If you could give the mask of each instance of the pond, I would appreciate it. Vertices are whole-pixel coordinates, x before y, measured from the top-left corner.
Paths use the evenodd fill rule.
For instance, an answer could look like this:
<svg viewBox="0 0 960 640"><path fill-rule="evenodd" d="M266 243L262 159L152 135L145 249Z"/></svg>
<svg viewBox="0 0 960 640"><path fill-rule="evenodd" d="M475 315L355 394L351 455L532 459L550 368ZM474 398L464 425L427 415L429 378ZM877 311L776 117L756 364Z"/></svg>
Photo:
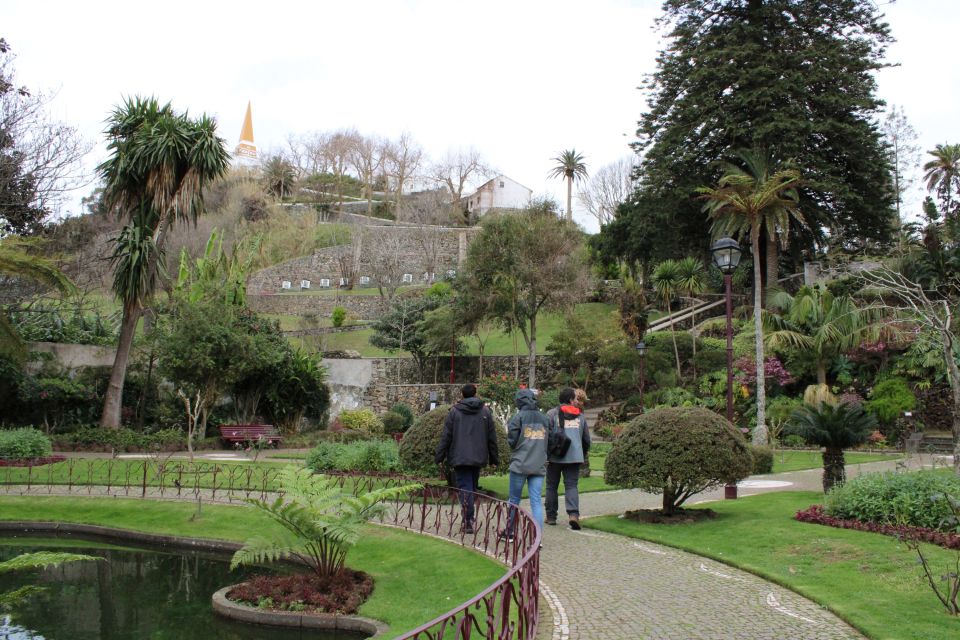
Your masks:
<svg viewBox="0 0 960 640"><path fill-rule="evenodd" d="M40 570L0 574L0 594L31 584L43 587L44 591L0 617L0 638L8 640L139 640L146 638L170 640L360 640L365 635L345 632L321 632L248 625L227 620L215 615L211 606L211 595L222 587L243 581L251 570L230 571L228 559L223 556L187 551L174 552L118 546L69 538L0 537L0 560L6 560L22 553L37 551L66 551L102 557L105 561L72 563Z"/></svg>

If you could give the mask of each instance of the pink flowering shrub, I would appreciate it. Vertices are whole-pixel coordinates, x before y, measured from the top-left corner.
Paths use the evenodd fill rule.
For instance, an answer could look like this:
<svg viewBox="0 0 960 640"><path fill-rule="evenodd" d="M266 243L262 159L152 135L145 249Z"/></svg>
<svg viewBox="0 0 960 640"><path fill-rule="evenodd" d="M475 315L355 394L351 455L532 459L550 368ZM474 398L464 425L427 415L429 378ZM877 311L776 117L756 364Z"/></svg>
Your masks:
<svg viewBox="0 0 960 640"><path fill-rule="evenodd" d="M767 384L775 384L779 386L785 386L796 382L795 378L777 357L767 357L764 361L764 371ZM740 385L751 386L756 384L756 371L755 360L750 356L744 356L734 361L734 367L737 371L736 380Z"/></svg>

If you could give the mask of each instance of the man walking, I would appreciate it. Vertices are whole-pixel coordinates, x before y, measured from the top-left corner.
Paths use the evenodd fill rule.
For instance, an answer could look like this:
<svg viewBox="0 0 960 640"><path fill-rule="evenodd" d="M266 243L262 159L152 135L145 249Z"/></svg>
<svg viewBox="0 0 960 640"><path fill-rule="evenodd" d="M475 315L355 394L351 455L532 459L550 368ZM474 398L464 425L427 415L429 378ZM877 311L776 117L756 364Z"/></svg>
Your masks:
<svg viewBox="0 0 960 640"><path fill-rule="evenodd" d="M571 529L580 531L578 484L580 469L588 454L591 442L588 426L580 408L576 404L576 391L571 388L565 388L559 393L560 406L550 409L546 414L551 420L551 428L565 433L571 443L565 454L561 456L550 454L546 477L546 525L556 525L558 512L558 489L561 475L563 479L565 494L565 508Z"/></svg>
<svg viewBox="0 0 960 640"><path fill-rule="evenodd" d="M511 505L520 505L523 487L527 484L531 512L538 526L542 529L543 519L542 489L548 453L548 431L550 422L546 415L538 410L535 391L528 389L520 389L514 397L518 411L508 422L508 442L512 451L509 482L509 501ZM512 541L514 536L517 516L514 507L511 511L506 530L500 536Z"/></svg>
<svg viewBox="0 0 960 640"><path fill-rule="evenodd" d="M474 494L477 490L481 468L488 464L496 466L499 462L496 432L491 412L476 395L477 386L467 383L461 389L462 399L450 409L446 419L440 441L435 454L435 463L440 464L445 462L452 467L456 485L459 490L464 520L464 534L474 534Z"/></svg>

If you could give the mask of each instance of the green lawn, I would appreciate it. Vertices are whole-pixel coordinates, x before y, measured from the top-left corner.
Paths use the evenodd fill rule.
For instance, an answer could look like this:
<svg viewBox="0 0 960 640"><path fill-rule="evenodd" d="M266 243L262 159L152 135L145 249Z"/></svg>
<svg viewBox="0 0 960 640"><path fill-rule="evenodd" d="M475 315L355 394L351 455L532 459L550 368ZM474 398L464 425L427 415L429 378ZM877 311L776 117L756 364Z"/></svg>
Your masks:
<svg viewBox="0 0 960 640"><path fill-rule="evenodd" d="M779 450L774 452L774 463L772 473L779 473L822 468L822 453L817 450ZM847 465L853 465L879 461L900 459L902 455L895 452L889 454L883 453L859 452L845 452L845 460Z"/></svg>
<svg viewBox="0 0 960 640"><path fill-rule="evenodd" d="M822 501L822 494L810 492L783 492L765 494L736 500L710 503L708 507L719 513L716 519L685 525L651 525L622 520L614 516L583 520L586 527L673 546L741 568L789 588L823 605L874 639L898 639L948 640L960 637L960 619L948 615L925 582L915 557L893 537L798 522L791 518L796 511ZM949 562L957 553L930 546L928 552L944 573L952 569Z"/></svg>
<svg viewBox="0 0 960 640"><path fill-rule="evenodd" d="M504 574L505 568L500 564L474 551L429 537L370 525L348 556L348 566L371 574L377 580L373 596L360 608L360 614L387 622L392 636L419 626L479 593ZM131 530L222 540L243 541L253 532L260 534L269 532L278 526L252 508L217 505L203 505L201 518L194 517L197 508L191 503L112 499L72 499L33 497L2 497L0 501L0 520L37 520L96 524Z"/></svg>

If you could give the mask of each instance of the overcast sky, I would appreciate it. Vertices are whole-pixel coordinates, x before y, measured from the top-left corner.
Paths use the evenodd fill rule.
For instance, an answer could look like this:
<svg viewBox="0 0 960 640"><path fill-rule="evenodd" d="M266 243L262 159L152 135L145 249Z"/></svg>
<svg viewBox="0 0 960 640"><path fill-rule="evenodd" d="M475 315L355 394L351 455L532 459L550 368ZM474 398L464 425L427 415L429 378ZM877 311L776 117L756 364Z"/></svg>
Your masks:
<svg viewBox="0 0 960 640"><path fill-rule="evenodd" d="M584 153L590 171L628 155L637 120L645 105L637 87L655 67L655 54L662 44L652 22L660 12L660 0L529 0L466 2L451 0L365 0L297 2L49 2L0 0L0 35L14 48L19 84L58 92L52 110L99 144L90 159L91 166L103 158L102 132L105 116L125 95L152 94L180 109L214 114L231 149L236 146L247 101L252 101L256 142L262 151L284 146L287 135L355 126L360 132L395 137L408 130L434 158L455 147L475 146L493 167L535 191L565 201L564 183L547 177L552 157L570 147ZM903 105L925 151L942 142L960 143L960 67L955 63L960 4L943 0L901 0L892 5L880 2L898 42L889 48L888 59L901 65L879 73L880 96L891 104ZM593 231L597 223L574 208L577 219Z"/></svg>

